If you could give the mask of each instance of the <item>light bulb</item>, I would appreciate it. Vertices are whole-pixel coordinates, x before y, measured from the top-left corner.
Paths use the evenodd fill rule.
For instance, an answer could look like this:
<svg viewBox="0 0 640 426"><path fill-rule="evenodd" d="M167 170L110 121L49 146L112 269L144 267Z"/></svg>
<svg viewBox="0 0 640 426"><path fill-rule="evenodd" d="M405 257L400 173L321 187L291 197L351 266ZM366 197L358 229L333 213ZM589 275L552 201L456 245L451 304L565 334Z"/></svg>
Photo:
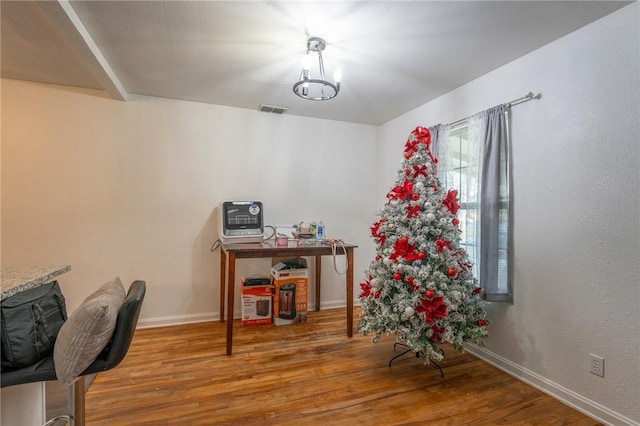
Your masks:
<svg viewBox="0 0 640 426"><path fill-rule="evenodd" d="M343 76L341 68L336 68L334 72L334 80L337 82L335 83L340 83L342 79Z"/></svg>
<svg viewBox="0 0 640 426"><path fill-rule="evenodd" d="M303 70L308 71L310 70L312 61L312 58L310 53L308 53L303 57L302 66Z"/></svg>

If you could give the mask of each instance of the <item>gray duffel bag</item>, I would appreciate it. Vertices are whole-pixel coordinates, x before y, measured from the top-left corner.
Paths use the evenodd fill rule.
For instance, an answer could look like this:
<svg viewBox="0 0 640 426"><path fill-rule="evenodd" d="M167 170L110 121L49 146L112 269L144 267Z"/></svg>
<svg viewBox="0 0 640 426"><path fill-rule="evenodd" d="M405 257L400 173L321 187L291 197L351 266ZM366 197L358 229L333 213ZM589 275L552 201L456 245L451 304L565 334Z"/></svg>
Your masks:
<svg viewBox="0 0 640 426"><path fill-rule="evenodd" d="M53 350L56 338L61 327L67 318L65 301L57 281L48 283L23 291L9 297L1 302L1 365L3 370L7 368L17 368L32 365L51 354Z"/></svg>

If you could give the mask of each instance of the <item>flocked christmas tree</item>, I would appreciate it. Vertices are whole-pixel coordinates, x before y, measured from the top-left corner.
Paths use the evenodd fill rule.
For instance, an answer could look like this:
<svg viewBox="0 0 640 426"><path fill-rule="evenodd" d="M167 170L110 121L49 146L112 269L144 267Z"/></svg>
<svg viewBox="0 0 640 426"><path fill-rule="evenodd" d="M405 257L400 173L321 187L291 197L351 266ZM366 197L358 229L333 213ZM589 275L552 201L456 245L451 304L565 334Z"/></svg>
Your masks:
<svg viewBox="0 0 640 426"><path fill-rule="evenodd" d="M466 251L461 246L459 223L456 214L459 208L456 189L445 191L440 185L437 175L437 161L430 151L431 137L427 128L417 127L410 135L405 145L403 161L395 185L387 194L388 201L381 210L381 217L370 229L376 245L377 255L369 267L365 281L360 284L362 291L360 297L362 310L359 329L362 334L374 333L373 342L378 342L383 334L395 333L397 342L405 345L418 354L425 357L425 362L443 359L443 353L439 344L448 343L462 351L465 340L481 344L486 335L488 322L480 295L481 289L472 273L472 265Z"/></svg>

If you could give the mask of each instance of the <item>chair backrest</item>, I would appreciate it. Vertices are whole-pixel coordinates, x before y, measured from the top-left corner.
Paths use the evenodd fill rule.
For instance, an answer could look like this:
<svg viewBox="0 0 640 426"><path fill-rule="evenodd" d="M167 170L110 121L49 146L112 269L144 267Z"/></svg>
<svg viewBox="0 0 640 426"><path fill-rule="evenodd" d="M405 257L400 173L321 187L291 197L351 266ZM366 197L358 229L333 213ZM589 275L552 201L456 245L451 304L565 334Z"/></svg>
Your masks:
<svg viewBox="0 0 640 426"><path fill-rule="evenodd" d="M108 370L117 366L125 357L129 348L137 325L139 316L146 291L146 282L139 280L135 280L130 286L126 297L122 305L119 309L116 325L110 342L96 359L81 375L90 374Z"/></svg>

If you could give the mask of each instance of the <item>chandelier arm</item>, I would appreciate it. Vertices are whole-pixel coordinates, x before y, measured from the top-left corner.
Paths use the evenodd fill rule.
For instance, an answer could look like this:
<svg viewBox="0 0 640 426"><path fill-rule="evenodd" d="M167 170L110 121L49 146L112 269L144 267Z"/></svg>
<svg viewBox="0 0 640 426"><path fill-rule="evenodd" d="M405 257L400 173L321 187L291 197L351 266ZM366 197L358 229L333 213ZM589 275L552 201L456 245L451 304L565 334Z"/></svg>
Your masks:
<svg viewBox="0 0 640 426"><path fill-rule="evenodd" d="M326 80L325 75L324 65L323 61L322 50L319 50L318 53L319 69L320 75L320 79L322 80Z"/></svg>

